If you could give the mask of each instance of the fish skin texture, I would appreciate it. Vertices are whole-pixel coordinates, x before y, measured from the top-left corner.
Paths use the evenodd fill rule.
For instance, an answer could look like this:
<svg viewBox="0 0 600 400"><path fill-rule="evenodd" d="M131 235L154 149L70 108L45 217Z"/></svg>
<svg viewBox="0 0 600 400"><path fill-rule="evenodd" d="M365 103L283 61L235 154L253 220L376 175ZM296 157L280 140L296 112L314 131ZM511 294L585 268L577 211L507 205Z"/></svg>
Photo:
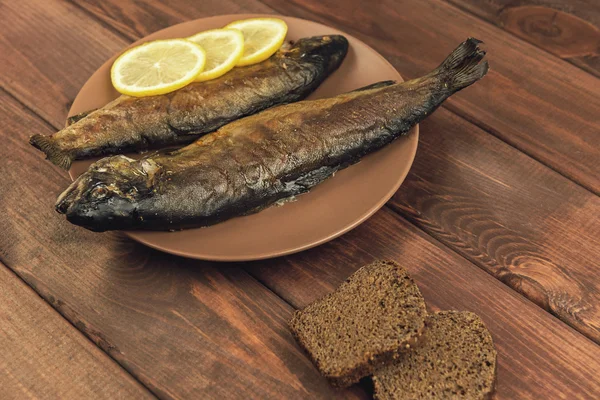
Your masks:
<svg viewBox="0 0 600 400"><path fill-rule="evenodd" d="M479 80L487 73L488 65L477 39L467 39L436 69L423 77L402 83L385 82L333 97L278 106L228 124L181 149L147 156L138 161L122 156L109 157L96 162L59 197L56 207L71 222L95 231L122 229L174 230L212 225L230 218L255 212L283 200L303 193L332 176L335 172L352 164L403 136L415 125L432 113L449 96Z"/></svg>
<svg viewBox="0 0 600 400"><path fill-rule="evenodd" d="M289 47L283 48L270 58L258 64L234 69L221 77L209 81L192 83L181 89L167 94L147 97L132 97L123 95L100 109L87 113L82 113L68 120L68 126L51 136L35 135L30 138L30 143L45 153L50 161L65 169L69 168L73 160L85 159L90 157L117 154L165 146L189 144L199 137L239 118L250 115L275 105L298 101L310 94L341 64L348 50L348 41L341 35L328 35L301 39Z"/></svg>

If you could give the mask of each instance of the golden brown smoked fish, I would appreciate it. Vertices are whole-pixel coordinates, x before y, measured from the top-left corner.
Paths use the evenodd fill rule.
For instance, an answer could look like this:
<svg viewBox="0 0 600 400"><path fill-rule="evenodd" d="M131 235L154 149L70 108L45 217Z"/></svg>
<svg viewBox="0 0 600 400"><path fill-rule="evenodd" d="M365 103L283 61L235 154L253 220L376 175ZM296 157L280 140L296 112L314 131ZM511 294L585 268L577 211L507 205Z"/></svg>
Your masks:
<svg viewBox="0 0 600 400"><path fill-rule="evenodd" d="M331 98L300 102L276 107L226 125L188 146L170 153L149 155L138 161L122 156L109 157L96 162L58 198L56 208L73 223L95 231L139 229L170 230L211 225L230 218L258 211L280 200L306 192L339 170L359 161L362 157L389 144L431 113L449 96L481 79L488 70L487 61L481 61L485 53L478 48L480 41L471 38L464 42L436 69L423 77L399 84L385 82Z"/></svg>
<svg viewBox="0 0 600 400"><path fill-rule="evenodd" d="M275 105L301 100L317 88L331 72L338 68L347 53L348 41L341 35L328 35L301 39L290 47L281 50L264 62L251 66L234 69L220 78L200 83L193 83L179 90L163 95L136 98L123 95L100 109L71 119L74 123L51 136L33 135L30 140L31 144L45 153L49 161L68 170L73 160L102 155L116 154L156 147L191 143L200 136L213 131L227 123Z"/></svg>

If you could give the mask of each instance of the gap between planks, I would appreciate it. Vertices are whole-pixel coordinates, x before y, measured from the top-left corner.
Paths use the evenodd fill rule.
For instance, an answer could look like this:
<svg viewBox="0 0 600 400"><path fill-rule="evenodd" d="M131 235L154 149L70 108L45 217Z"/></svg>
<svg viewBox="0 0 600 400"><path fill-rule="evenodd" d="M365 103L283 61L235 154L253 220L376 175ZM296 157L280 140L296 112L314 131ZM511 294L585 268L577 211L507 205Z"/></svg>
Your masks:
<svg viewBox="0 0 600 400"><path fill-rule="evenodd" d="M552 57L553 57L562 61L570 64L584 72L596 78L600 79L597 75L566 59L564 59L552 53L545 48L541 47L534 43L526 40L518 36L510 30L500 28L505 32L511 35L515 39L528 43L533 46L543 51ZM499 29L499 26L490 21L489 21L470 10L462 5L458 4L451 0L435 0L446 4L487 24L495 27Z"/></svg>
<svg viewBox="0 0 600 400"><path fill-rule="evenodd" d="M38 118L46 125L53 130L60 129L55 126L48 120L42 116L38 113L31 107L25 102L23 101L8 88L0 84L0 91L1 91L18 103L27 110L27 112L33 115Z"/></svg>
<svg viewBox="0 0 600 400"><path fill-rule="evenodd" d="M63 0L66 2L77 8L81 11L86 14L97 22L103 27L120 37L127 42L132 43L138 39L130 37L121 31L100 18L99 18L84 7L83 7L74 0Z"/></svg>
<svg viewBox="0 0 600 400"><path fill-rule="evenodd" d="M47 304L71 327L82 334L93 346L97 348L107 357L112 361L126 374L145 389L150 395L157 399L162 399L161 392L158 387L154 388L147 385L132 371L131 371L117 359L112 356L108 350L112 346L108 343L106 348L95 341L89 332L77 326L57 305L57 301L51 301L38 291L37 287L31 285L12 268L2 255L2 251L0 248L0 268L4 268L11 274L18 278L24 285L30 289L41 299ZM292 310L292 314L296 309L290 302L251 273L244 268L245 263L239 263L238 267L241 273L245 274L279 299ZM365 390L364 384L357 384Z"/></svg>
<svg viewBox="0 0 600 400"><path fill-rule="evenodd" d="M552 171L556 172L556 173L590 193L596 196L600 196L600 191L596 191L586 186L566 175L561 171L548 164L539 158L525 151L518 146L518 144L514 143L507 138L503 138L495 129L477 120L466 115L452 105L444 105L440 106L458 117L482 130L535 161Z"/></svg>
<svg viewBox="0 0 600 400"><path fill-rule="evenodd" d="M545 309L520 292L516 290L511 286L503 282L491 272L476 264L456 249L441 241L431 233L415 223L412 219L403 213L400 208L396 207L388 202L383 206L393 213L398 218L414 227L432 240L438 248L445 248L459 257L463 259L476 268L481 270L503 284L513 292L530 303L531 303L550 316L559 323L567 327L574 332L583 337L595 345L600 346L600 344L596 342L592 339L577 329L561 319L561 318L550 311ZM364 249L365 252L369 253L368 249Z"/></svg>
<svg viewBox="0 0 600 400"><path fill-rule="evenodd" d="M32 294L40 299L50 307L52 311L48 312L55 312L60 319L66 321L66 326L70 326L75 331L80 333L90 344L99 349L99 350L107 359L112 361L122 372L124 374L129 377L138 384L146 391L148 395L157 399L159 398L154 391L149 388L133 374L129 371L120 363L116 360L101 347L96 344L88 335L77 327L56 308L55 305L50 302L39 293L35 287L31 285L5 262L2 256L1 248L0 251L0 268L4 270L9 274L22 283L26 287L31 290Z"/></svg>

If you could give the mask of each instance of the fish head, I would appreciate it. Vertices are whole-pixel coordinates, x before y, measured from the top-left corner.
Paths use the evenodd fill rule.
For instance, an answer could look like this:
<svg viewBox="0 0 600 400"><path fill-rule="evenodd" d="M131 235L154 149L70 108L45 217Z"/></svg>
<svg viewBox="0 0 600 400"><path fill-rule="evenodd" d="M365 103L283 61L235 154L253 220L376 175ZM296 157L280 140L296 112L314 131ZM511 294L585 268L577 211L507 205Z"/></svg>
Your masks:
<svg viewBox="0 0 600 400"><path fill-rule="evenodd" d="M152 179L159 167L151 160L144 160L139 161L120 155L101 159L90 166L88 170L80 176L58 197L55 208L58 212L65 215L70 222L97 231L104 231L110 229L125 229L133 227L138 217L136 212L139 203L150 191Z"/></svg>
<svg viewBox="0 0 600 400"><path fill-rule="evenodd" d="M318 62L323 64L326 70L330 72L337 69L347 54L349 44L347 39L341 35L324 35L304 38L303 38L294 43L288 52L288 56L310 61L312 63Z"/></svg>

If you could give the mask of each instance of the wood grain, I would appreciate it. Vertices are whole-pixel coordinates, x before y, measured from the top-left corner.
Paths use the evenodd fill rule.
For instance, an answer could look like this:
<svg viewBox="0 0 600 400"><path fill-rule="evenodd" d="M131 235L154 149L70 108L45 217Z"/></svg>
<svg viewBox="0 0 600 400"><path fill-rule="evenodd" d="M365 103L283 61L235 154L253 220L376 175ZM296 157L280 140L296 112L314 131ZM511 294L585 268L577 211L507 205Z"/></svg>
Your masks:
<svg viewBox="0 0 600 400"><path fill-rule="evenodd" d="M406 267L415 279L432 310L456 309L473 311L480 315L492 333L499 354L498 399L520 399L599 398L600 384L597 377L600 372L600 347L514 292L500 282L448 249L389 210L384 208L362 225L344 236L318 248L277 260L250 263L246 269L295 306L301 308L331 291L360 266L380 258L396 260Z"/></svg>
<svg viewBox="0 0 600 400"><path fill-rule="evenodd" d="M593 0L478 0L445 0L480 17L568 61L593 74L600 77L600 2Z"/></svg>
<svg viewBox="0 0 600 400"><path fill-rule="evenodd" d="M149 34L184 21L219 15L245 13L265 13L270 14L274 12L270 7L257 0L204 0L200 3L192 0L161 2L149 0L144 0L133 2L81 0L71 0L72 2L115 29L125 36L132 40L136 40Z"/></svg>
<svg viewBox="0 0 600 400"><path fill-rule="evenodd" d="M54 198L69 184L64 174L42 159L26 141L30 132L48 134L52 130L3 93L0 98L4 145L0 150L3 166L0 177L0 222L3 232L0 236L0 259L65 317L160 398L361 398L365 393L359 386L350 391L334 392L296 345L286 326L294 309L235 265L205 263L166 255L137 244L118 235L96 234L71 225L53 210Z"/></svg>
<svg viewBox="0 0 600 400"><path fill-rule="evenodd" d="M154 397L118 365L67 322L5 266L0 263L0 344L0 397L5 400L18 399L149 399Z"/></svg>
<svg viewBox="0 0 600 400"><path fill-rule="evenodd" d="M593 76L504 31L458 9L450 4L436 0L411 1L382 0L376 8L365 2L354 1L341 3L334 0L295 0L284 2L265 0L263 1L280 13L307 18L330 24L357 36L383 54L407 78L417 77L436 67L456 45L470 35L485 41L491 70L487 77L463 92L454 96L445 103L446 107L593 191L600 194L600 165L597 161L600 144L600 121L597 111L600 107L600 80Z"/></svg>
<svg viewBox="0 0 600 400"><path fill-rule="evenodd" d="M0 23L2 30L0 37L0 51L2 55L2 64L0 78L0 86L17 98L58 129L64 125L68 110L79 90L93 72L107 59L124 48L129 42L104 27L75 6L69 5L61 1L27 0L23 1L4 1L0 3Z"/></svg>
<svg viewBox="0 0 600 400"><path fill-rule="evenodd" d="M0 258L57 310L160 397L329 398L365 397L360 387L350 392L332 392L291 339L285 324L293 308L235 265L194 262L158 253L115 235L97 235L71 226L52 211L53 200L68 182L63 172L42 161L38 153L24 142L32 132L48 134L54 130L2 93L0 107L5 145L0 151L0 207L7 212L0 214ZM84 81L106 59L138 37L183 20L234 12L279 12L317 20L344 29L377 48L407 77L418 76L435 66L460 41L470 34L486 40L493 70L485 80L452 99L446 107L592 190L599 192L598 139L599 80L496 27L438 1L381 1L377 7L357 1L337 3L312 0L288 2L222 1L197 2L178 0L162 4L153 2L81 1L70 3L27 0L18 4L0 2L0 47L5 58L0 79L1 86L57 128L63 125L68 106ZM457 137L455 142L423 131L424 150L406 184L411 191L395 198L396 209L443 242L595 339L598 331L597 265L594 261L597 206L591 194L443 109L432 117L429 132L449 130ZM480 313L493 332L500 351L500 398L598 398L598 346L511 291L503 284L385 209L359 229L328 245L292 257L249 265L249 271L294 305L301 306L331 290L360 265L377 257L391 257L404 263L416 277L432 307L469 309Z"/></svg>
<svg viewBox="0 0 600 400"><path fill-rule="evenodd" d="M407 179L389 204L418 226L471 261L600 344L600 265L598 258L600 251L600 198L495 138L442 108L435 113L422 124L418 154Z"/></svg>

